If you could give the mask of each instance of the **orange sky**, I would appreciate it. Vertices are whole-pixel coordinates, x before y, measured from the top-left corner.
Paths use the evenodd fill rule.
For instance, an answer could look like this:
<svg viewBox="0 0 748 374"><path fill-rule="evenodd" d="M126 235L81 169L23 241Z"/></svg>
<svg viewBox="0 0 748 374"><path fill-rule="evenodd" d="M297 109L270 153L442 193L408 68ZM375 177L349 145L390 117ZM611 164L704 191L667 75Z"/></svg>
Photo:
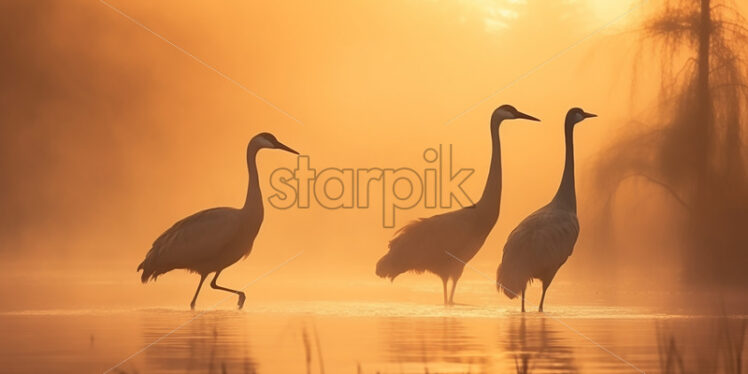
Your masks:
<svg viewBox="0 0 748 374"><path fill-rule="evenodd" d="M620 133L631 109L640 110L647 97L630 97L631 59L636 53L635 36L625 31L643 15L636 10L590 38L586 36L620 16L634 2L594 0L548 3L540 0L470 1L401 1L244 3L109 1L111 5L175 44L179 50L100 2L79 0L40 7L16 1L4 6L5 26L17 36L7 47L13 92L5 88L3 170L14 176L5 187L4 245L0 253L17 273L67 273L73 269L93 270L91 278L137 279L134 269L156 237L178 219L209 206L241 206L247 181L244 153L247 141L257 132L271 131L283 142L309 156L313 168L427 167L421 156L425 148L453 144L455 166L477 169L466 185L467 192L476 200L485 182L490 154L489 116L496 106L507 103L544 120L540 125L515 120L501 126L504 186L500 220L473 265L489 274L494 274L507 233L525 216L549 200L557 187L563 165L562 121L567 109L576 105L601 116L579 127L576 136L580 212L584 210L590 166L609 138ZM310 210L266 208L265 222L250 257L225 273L227 283L248 279L304 250L287 274L327 278L369 279L395 230L381 227L381 209L325 210L314 205ZM264 194L269 196L269 172L278 167L295 168L296 158L284 152L263 151L258 161ZM441 212L420 207L397 214L397 227L415 218ZM242 89L240 84L299 120L300 124ZM656 85L644 71L639 82L645 89ZM192 283L192 275L167 275ZM226 77L190 58L185 50ZM591 249L581 247L575 257Z"/></svg>

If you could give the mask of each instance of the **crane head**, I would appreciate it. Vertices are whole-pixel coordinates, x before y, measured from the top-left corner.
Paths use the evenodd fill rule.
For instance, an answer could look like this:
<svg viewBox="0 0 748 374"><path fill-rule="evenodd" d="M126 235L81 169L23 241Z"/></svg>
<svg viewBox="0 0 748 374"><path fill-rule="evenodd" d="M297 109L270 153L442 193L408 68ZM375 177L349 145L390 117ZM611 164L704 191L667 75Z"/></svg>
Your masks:
<svg viewBox="0 0 748 374"><path fill-rule="evenodd" d="M280 149L291 153L298 154L298 152L282 143L272 134L267 132L264 132L257 135L252 139L250 143L255 143L259 149L260 148Z"/></svg>
<svg viewBox="0 0 748 374"><path fill-rule="evenodd" d="M580 122L586 118L597 117L596 114L586 112L580 108L576 107L569 110L567 114L566 119L567 124L573 125Z"/></svg>
<svg viewBox="0 0 748 374"><path fill-rule="evenodd" d="M494 112L492 116L492 120L517 119L525 119L535 121L541 121L537 118L521 112L511 105L506 104L497 108Z"/></svg>

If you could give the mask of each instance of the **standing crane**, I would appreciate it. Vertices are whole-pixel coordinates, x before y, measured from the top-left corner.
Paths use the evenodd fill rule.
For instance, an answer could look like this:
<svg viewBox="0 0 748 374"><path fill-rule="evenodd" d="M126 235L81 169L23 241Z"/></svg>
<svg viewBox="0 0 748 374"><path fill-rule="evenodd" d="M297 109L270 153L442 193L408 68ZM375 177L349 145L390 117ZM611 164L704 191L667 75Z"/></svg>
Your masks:
<svg viewBox="0 0 748 374"><path fill-rule="evenodd" d="M450 212L416 220L402 227L389 244L389 252L380 259L376 266L376 273L379 277L388 278L392 281L400 274L409 271L420 273L428 271L442 278L444 301L445 305L455 304L453 300L456 284L463 272L465 264L479 251L498 218L502 185L501 156L499 134L499 127L503 120L516 119L540 120L529 115L520 112L511 105L502 105L493 112L490 123L492 142L492 153L489 174L482 196L476 204ZM447 295L447 281L452 279L452 288L448 299Z"/></svg>
<svg viewBox="0 0 748 374"><path fill-rule="evenodd" d="M536 278L542 282L542 295L538 311L543 312L543 304L546 292L556 273L571 254L579 233L579 223L577 217L574 169L573 130L576 124L587 118L596 117L595 114L585 112L579 108L573 108L567 112L564 126L566 151L564 171L558 191L550 203L536 211L522 221L510 234L504 248L502 262L497 271L497 288L512 300L521 294L522 300L522 312L525 312L525 291L527 283Z"/></svg>
<svg viewBox="0 0 748 374"><path fill-rule="evenodd" d="M238 295L238 308L242 308L246 298L245 294L241 291L219 286L216 282L222 270L250 254L254 240L258 233L263 220L263 205L256 165L256 156L259 150L264 148L279 149L298 154L296 151L281 143L271 133L260 133L251 139L248 145L246 154L249 180L244 206L240 209L225 207L214 208L201 211L179 221L157 238L143 261L138 267L138 271L143 270L141 277L143 283L156 279L160 275L175 269L185 269L200 275L200 281L189 307L194 310L196 300L205 279L211 273L215 273L210 286L215 289L234 293Z"/></svg>

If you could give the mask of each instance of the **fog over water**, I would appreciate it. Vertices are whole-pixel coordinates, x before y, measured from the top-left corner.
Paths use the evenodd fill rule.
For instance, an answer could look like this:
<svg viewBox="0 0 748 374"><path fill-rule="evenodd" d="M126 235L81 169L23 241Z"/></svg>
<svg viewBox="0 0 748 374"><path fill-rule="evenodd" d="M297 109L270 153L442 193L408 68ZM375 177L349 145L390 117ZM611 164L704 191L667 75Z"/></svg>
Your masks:
<svg viewBox="0 0 748 374"><path fill-rule="evenodd" d="M691 360L709 356L722 328L744 337L746 242L742 234L748 208L744 194L746 149L745 65L740 38L718 27L713 33L707 140L701 134L698 55L698 0L647 4L631 1L406 1L247 3L68 1L33 2L10 0L0 4L0 128L0 322L7 337L0 363L14 372L102 372L192 317L206 313L121 368L126 372L221 372L299 372L318 365L322 355L327 372L400 372L573 372L631 372L627 360L648 373L661 371L659 351L671 335ZM456 209L429 206L428 200L441 192L428 190L412 208L393 210L394 227L385 227L388 194L377 180L362 194L358 186L330 184L329 195L353 196L356 207L332 209L312 197L308 208L274 208L268 199L279 192L270 177L275 170L298 168L296 155L263 149L256 161L265 205L264 220L250 256L222 272L221 285L247 289L244 311L233 311L234 299L205 285L194 312L188 312L198 275L175 270L144 286L135 270L156 238L179 219L212 206L242 207L247 189L246 146L254 135L267 131L303 155L313 169L411 169L426 182L438 162L451 162L453 170L473 170L462 186L471 202L479 199L488 175L491 152L490 115L498 105L509 103L543 122L508 121L500 127L503 185L499 219L482 248L465 269L455 298L461 304L450 309L441 306L441 281L431 274L402 274L393 283L375 276L375 266L398 228L411 221ZM520 221L554 197L564 165L563 121L567 109L578 106L600 116L575 128L576 181L580 235L572 256L558 273L546 299L546 314L519 315L519 302L497 294L494 281L506 239ZM746 21L725 10L712 11L714 25L746 29ZM528 310L536 310L541 290L537 281L528 288ZM745 4L725 1L725 6L748 15ZM582 335L620 355L623 361L610 356ZM673 19L660 17L663 5L672 7ZM694 32L677 32L677 24Z"/></svg>

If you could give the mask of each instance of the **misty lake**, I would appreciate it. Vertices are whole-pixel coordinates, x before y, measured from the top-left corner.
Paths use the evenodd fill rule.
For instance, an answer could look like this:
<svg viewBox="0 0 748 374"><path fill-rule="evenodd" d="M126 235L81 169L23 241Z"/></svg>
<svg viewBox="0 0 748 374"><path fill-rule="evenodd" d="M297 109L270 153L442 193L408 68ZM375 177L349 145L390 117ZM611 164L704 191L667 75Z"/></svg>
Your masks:
<svg viewBox="0 0 748 374"><path fill-rule="evenodd" d="M718 318L707 316L665 315L639 310L599 307L564 307L544 313L530 312L523 315L514 308L501 309L472 306L444 306L401 303L336 302L309 302L248 303L242 311L227 309L190 312L182 308L99 310L29 310L0 313L3 348L0 358L3 372L22 373L56 372L65 373L151 373L428 373L613 373L659 372L658 331L685 331L694 338L685 343L685 352L712 351L713 341L697 336L703 327L713 325Z"/></svg>

